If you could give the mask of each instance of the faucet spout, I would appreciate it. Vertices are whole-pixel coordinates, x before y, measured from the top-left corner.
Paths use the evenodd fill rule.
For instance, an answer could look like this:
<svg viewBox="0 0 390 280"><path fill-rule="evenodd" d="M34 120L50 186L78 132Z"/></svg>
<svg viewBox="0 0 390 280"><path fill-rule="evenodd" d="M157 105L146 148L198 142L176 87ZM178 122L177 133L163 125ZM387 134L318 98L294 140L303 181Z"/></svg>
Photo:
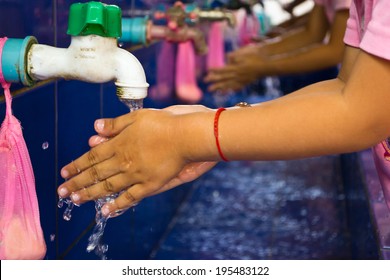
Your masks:
<svg viewBox="0 0 390 280"><path fill-rule="evenodd" d="M194 45L195 50L197 54L202 55L206 54L208 51L208 49L204 34L200 29L193 27L184 26L177 29L173 30L166 26L161 26L151 24L147 31L147 36L148 40L158 39L162 39L173 42L179 42L192 41Z"/></svg>
<svg viewBox="0 0 390 280"><path fill-rule="evenodd" d="M94 83L102 83L110 81L114 81L117 87L121 88L120 92L128 98L135 99L142 99L146 97L148 85L143 68L139 61L130 53L121 48L117 47L117 39L95 35L88 35L86 36L72 36L70 45L67 49L61 48L57 48L40 44L34 44L30 49L28 55L27 70L30 77L34 80L43 80L53 78L63 78L67 80L79 80Z"/></svg>
<svg viewBox="0 0 390 280"><path fill-rule="evenodd" d="M221 21L225 20L229 23L227 24L231 27L234 27L236 24L236 19L234 14L230 11L218 9L210 10L204 10L196 9L193 13L195 14L195 18L196 18L200 21Z"/></svg>

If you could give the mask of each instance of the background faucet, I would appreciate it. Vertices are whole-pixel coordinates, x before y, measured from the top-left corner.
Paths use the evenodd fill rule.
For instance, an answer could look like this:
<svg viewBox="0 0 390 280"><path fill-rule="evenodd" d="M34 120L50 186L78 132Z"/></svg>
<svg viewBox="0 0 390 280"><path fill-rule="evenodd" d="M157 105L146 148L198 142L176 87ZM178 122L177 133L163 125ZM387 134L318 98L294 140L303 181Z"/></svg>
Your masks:
<svg viewBox="0 0 390 280"><path fill-rule="evenodd" d="M203 10L197 7L192 11L190 13L190 18L195 22L204 22L223 21L227 21L227 22L230 27L234 27L236 24L236 19L234 14L230 11L223 9L218 8L207 10Z"/></svg>
<svg viewBox="0 0 390 280"><path fill-rule="evenodd" d="M155 40L166 40L170 42L181 42L192 41L195 51L199 55L205 55L208 51L207 44L204 33L197 27L198 23L221 21L227 21L230 27L235 27L236 21L234 13L228 10L219 8L211 9L202 9L194 5L185 5L179 1L165 11L157 11L153 13L149 11L142 17L122 18L122 36L119 41L146 45ZM153 19L158 21L162 19L166 20L166 25L158 25L153 23Z"/></svg>
<svg viewBox="0 0 390 280"><path fill-rule="evenodd" d="M198 55L202 55L206 54L208 50L207 45L204 34L199 28L195 27L191 27L187 24L187 20L191 18L192 14L187 13L184 4L179 1L174 3L174 5L170 7L164 12L159 11L154 13L154 19L166 19L166 25L154 25L152 22L147 29L147 40L162 39L166 40L170 42L181 42L192 41L195 51Z"/></svg>

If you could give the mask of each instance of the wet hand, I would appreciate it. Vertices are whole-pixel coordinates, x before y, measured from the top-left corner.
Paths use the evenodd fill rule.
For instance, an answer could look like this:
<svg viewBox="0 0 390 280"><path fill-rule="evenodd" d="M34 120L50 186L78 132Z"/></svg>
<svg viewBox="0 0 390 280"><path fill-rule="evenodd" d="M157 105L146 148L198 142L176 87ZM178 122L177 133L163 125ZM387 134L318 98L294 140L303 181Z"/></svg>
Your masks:
<svg viewBox="0 0 390 280"><path fill-rule="evenodd" d="M94 126L100 137L110 138L93 147L90 151L66 166L61 171L61 176L68 180L58 188L58 194L62 197L71 197L74 203L79 204L91 200L95 200L113 193L122 193L111 205L107 206L102 210L105 215L116 210L129 208L144 198L155 193L177 175L183 168L188 163L175 146L174 128L172 114L166 111L148 110L141 110L115 119L97 120Z"/></svg>
<svg viewBox="0 0 390 280"><path fill-rule="evenodd" d="M227 59L229 64L234 64L242 62L242 61L247 59L248 56L255 56L260 55L261 51L261 45L259 44L251 44L240 48L234 51L227 54Z"/></svg>
<svg viewBox="0 0 390 280"><path fill-rule="evenodd" d="M129 208L148 196L154 195L195 179L213 167L216 162L197 162L189 163L177 154L178 150L173 143L173 137L169 137L171 133L167 127L178 127L167 125L174 114L183 114L198 111L211 110L201 106L171 106L162 111L146 110L125 115L116 119L97 120L94 127L99 134L91 137L89 143L92 148L89 152L63 168L60 175L69 180L59 187L58 192L61 197L66 197L70 196L74 203L79 204L115 193L122 192L120 196L112 203L105 205L102 209L104 216L119 210ZM166 143L160 139L162 138L169 139ZM161 127L161 123L166 124Z"/></svg>
<svg viewBox="0 0 390 280"><path fill-rule="evenodd" d="M183 184L192 181L196 179L214 167L218 162L193 162L195 163L190 163L184 166L180 173L163 186L157 191L150 195L155 195L166 191ZM175 105L162 109L178 115L181 114L186 114L196 112L205 112L211 110L205 106L199 105ZM109 140L110 138L98 135L95 135L90 138L89 143L90 147L94 147ZM105 135L110 137L115 136L106 131Z"/></svg>
<svg viewBox="0 0 390 280"><path fill-rule="evenodd" d="M208 90L212 92L218 91L224 93L231 91L240 90L251 83L262 77L262 67L261 61L257 60L254 56L253 59L247 59L237 64L229 64L222 68L218 68L210 69L207 75L204 80L206 83L210 83Z"/></svg>

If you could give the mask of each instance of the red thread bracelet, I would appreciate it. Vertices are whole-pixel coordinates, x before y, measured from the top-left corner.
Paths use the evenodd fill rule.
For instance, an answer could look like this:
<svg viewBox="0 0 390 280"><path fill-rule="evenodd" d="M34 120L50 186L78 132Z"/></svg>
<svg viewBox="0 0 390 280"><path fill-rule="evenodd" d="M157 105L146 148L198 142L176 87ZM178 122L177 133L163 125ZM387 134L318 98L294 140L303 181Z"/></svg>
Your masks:
<svg viewBox="0 0 390 280"><path fill-rule="evenodd" d="M222 151L221 148L219 141L219 137L218 128L219 117L222 112L223 111L227 109L223 108L218 108L218 109L216 112L214 120L214 134L216 142L216 145L220 156L223 161L228 162L229 160L224 156Z"/></svg>

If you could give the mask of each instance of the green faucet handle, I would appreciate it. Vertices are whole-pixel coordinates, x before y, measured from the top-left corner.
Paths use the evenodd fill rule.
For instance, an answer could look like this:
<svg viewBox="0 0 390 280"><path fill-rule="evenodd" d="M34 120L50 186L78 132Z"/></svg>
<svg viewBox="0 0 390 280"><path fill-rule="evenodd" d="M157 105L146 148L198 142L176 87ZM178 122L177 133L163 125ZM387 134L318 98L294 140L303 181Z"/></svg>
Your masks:
<svg viewBox="0 0 390 280"><path fill-rule="evenodd" d="M121 37L121 9L115 5L107 5L100 2L93 2L81 3L75 3L70 6L68 28L67 34L74 36L99 35L99 36L117 38Z"/></svg>

